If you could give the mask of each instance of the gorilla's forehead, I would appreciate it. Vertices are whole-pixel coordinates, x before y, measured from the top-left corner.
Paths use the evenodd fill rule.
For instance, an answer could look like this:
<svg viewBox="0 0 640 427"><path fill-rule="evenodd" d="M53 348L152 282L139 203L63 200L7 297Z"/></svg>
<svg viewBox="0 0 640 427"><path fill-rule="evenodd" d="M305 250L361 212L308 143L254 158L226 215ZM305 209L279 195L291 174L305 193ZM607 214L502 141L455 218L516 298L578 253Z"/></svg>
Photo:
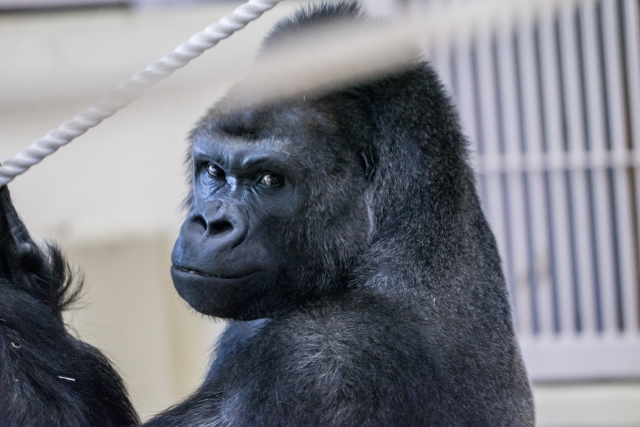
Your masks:
<svg viewBox="0 0 640 427"><path fill-rule="evenodd" d="M242 157L244 162L250 163L255 162L263 157L271 157L277 155L282 158L286 158L290 157L291 149L291 141L286 137L281 137L271 136L267 138L252 139L230 136L226 134L213 132L206 135L198 135L193 140L192 151L193 155L204 155L213 158L223 160L228 160L232 157Z"/></svg>
<svg viewBox="0 0 640 427"><path fill-rule="evenodd" d="M234 104L229 105L227 101L223 101L215 106L203 117L198 125L194 134L202 133L230 138L238 137L246 141L268 141L272 139L288 141L299 140L304 135L331 134L337 132L337 122L327 110L316 103L302 97L298 100L289 100L273 104L260 104L241 108Z"/></svg>

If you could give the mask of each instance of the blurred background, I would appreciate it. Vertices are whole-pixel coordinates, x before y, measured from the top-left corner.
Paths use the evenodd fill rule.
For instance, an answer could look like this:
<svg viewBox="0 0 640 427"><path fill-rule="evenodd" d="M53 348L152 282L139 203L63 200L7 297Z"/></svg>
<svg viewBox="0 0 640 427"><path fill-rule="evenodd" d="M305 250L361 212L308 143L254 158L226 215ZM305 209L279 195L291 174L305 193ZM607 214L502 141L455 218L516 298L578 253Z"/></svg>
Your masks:
<svg viewBox="0 0 640 427"><path fill-rule="evenodd" d="M459 108L478 174L478 188L501 251L521 345L534 388L539 426L640 426L640 264L639 260L640 144L640 20L638 0L605 0L565 3L558 11L546 10L535 19L526 15L456 37L423 44L424 54L431 60ZM88 282L83 300L66 318L80 337L106 352L126 380L134 403L144 419L182 399L196 387L203 376L212 346L224 323L195 314L174 292L169 273L169 254L183 216L180 204L187 191L184 164L187 134L198 117L223 94L229 81L229 71L250 66L263 37L276 22L304 5L305 1L286 1L152 89L140 99L10 184L14 203L33 234L41 240L56 240ZM113 87L238 6L239 2L159 0L0 0L0 159L5 159L97 100ZM375 14L398 18L416 11L411 0L363 0L363 6Z"/></svg>

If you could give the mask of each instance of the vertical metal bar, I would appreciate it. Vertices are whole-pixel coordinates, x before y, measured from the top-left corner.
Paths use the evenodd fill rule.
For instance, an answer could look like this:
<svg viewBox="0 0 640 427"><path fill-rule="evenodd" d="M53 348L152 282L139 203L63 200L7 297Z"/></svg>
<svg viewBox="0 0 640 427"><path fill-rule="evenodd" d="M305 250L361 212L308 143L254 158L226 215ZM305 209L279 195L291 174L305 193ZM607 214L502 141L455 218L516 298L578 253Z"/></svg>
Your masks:
<svg viewBox="0 0 640 427"><path fill-rule="evenodd" d="M613 171L614 212L616 216L616 241L614 259L618 264L616 281L619 286L615 289L615 296L617 320L620 324L618 329L623 330L630 317L624 313L623 301L624 297L623 290L632 287L634 279L633 262L633 247L631 239L633 235L633 227L631 216L632 209L630 204L628 175L625 164L628 154L626 147L627 138L624 117L621 60L621 45L618 35L619 23L617 13L617 1L606 1L601 3L603 32L604 57L608 102L609 137L611 141L612 158L614 162Z"/></svg>
<svg viewBox="0 0 640 427"><path fill-rule="evenodd" d="M527 238L523 180L523 168L520 139L521 134L518 113L518 100L514 52L514 27L510 21L503 20L498 24L497 45L497 67L500 83L501 127L504 143L505 164L508 175L506 181L506 189L507 193L512 253L510 261L512 278L515 291L513 297L515 311L514 316L518 332L521 337L531 336L533 329L531 306L531 290L527 281L528 259L526 242Z"/></svg>
<svg viewBox="0 0 640 427"><path fill-rule="evenodd" d="M638 167L640 163L640 30L639 26L640 14L637 0L624 0L623 4L625 37L625 45L627 85L627 91L629 99L629 121L633 153L632 157L635 167L635 174L636 203L640 203L640 171ZM640 315L638 298L640 291L638 282L639 278L635 277L633 283L625 283L624 288L625 317L630 333L640 333L639 319ZM636 227L640 230L640 214L636 219ZM636 253L635 264L640 263L640 254ZM636 205L634 212L640 212L640 206ZM638 271L636 266L636 276Z"/></svg>
<svg viewBox="0 0 640 427"><path fill-rule="evenodd" d="M545 123L545 137L547 145L547 167L551 169L548 173L551 208L551 220L549 225L551 245L554 250L550 255L552 266L551 271L557 292L554 296L559 300L555 308L559 311L560 331L563 336L573 335L575 314L572 287L573 279L571 269L571 250L568 202L564 171L567 161L564 149L561 118L563 113L561 109L559 75L559 66L557 62L555 32L555 11L548 5L542 11L540 18L540 33L541 73L543 101L543 115Z"/></svg>
<svg viewBox="0 0 640 427"><path fill-rule="evenodd" d="M563 94L566 123L565 131L570 161L569 185L571 209L573 216L570 226L573 238L572 246L574 255L572 272L574 277L574 292L576 293L577 329L585 335L592 335L596 332L594 281L591 256L592 252L590 234L590 217L586 177L582 167L586 162L586 154L583 143L584 139L583 108L580 85L581 75L579 65L578 41L576 36L575 10L573 4L565 3L560 9L560 39L562 67Z"/></svg>
<svg viewBox="0 0 640 427"><path fill-rule="evenodd" d="M529 226L528 235L530 262L530 280L534 297L534 312L538 311L537 324L533 324L538 332L545 335L553 332L553 319L551 286L549 274L549 262L548 225L546 219L547 200L545 194L542 167L544 157L538 92L539 90L536 64L534 39L533 16L524 16L519 19L517 55L517 59L521 77L520 81L523 136L526 162L529 170L525 178L525 189L528 198Z"/></svg>
<svg viewBox="0 0 640 427"><path fill-rule="evenodd" d="M594 252L592 262L597 269L596 274L596 305L599 310L598 325L599 330L607 333L614 330L616 326L614 289L615 283L613 259L612 220L609 209L610 203L607 170L603 167L609 164L610 156L606 146L606 137L604 118L602 88L603 83L600 71L600 60L598 38L598 25L596 13L596 4L594 0L587 0L580 5L580 28L582 36L582 49L584 61L585 88L587 120L586 124L590 163L593 165L590 172L592 189L592 208L595 219L592 232L595 233Z"/></svg>

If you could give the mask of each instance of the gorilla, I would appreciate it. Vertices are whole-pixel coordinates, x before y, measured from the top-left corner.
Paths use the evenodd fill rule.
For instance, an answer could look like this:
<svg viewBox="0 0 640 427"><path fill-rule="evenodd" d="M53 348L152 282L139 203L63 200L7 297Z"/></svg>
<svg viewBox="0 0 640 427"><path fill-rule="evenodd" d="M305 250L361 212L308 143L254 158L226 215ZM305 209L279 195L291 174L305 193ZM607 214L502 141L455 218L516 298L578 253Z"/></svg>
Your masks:
<svg viewBox="0 0 640 427"><path fill-rule="evenodd" d="M144 424L157 427L182 426L534 426L532 395L513 330L508 298L496 244L481 209L458 116L432 68L419 60L396 72L333 90L237 108L229 97L211 108L192 131L189 160L192 188L187 200L188 212L172 254L172 277L178 293L198 312L228 320L203 384L187 399ZM133 426L139 423L117 374L97 350L69 335L60 314L75 298L79 288L72 285L64 261L55 247L37 248L20 221L4 187L0 200L0 426ZM266 41L266 49L321 23L342 20L364 22L367 18L354 5L336 4L306 9L276 27Z"/></svg>

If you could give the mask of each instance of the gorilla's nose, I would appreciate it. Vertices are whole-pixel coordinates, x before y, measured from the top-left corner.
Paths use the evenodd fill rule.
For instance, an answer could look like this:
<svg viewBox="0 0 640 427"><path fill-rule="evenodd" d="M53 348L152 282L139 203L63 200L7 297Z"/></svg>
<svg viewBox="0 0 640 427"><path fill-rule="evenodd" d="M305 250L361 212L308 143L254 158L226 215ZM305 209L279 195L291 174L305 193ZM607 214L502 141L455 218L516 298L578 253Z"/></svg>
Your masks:
<svg viewBox="0 0 640 427"><path fill-rule="evenodd" d="M187 218L188 226L194 238L197 236L201 239L208 240L210 245L216 246L216 249L231 249L241 243L245 239L248 229L247 224L243 216L238 210L231 207L223 206L209 206L202 210L194 212Z"/></svg>

